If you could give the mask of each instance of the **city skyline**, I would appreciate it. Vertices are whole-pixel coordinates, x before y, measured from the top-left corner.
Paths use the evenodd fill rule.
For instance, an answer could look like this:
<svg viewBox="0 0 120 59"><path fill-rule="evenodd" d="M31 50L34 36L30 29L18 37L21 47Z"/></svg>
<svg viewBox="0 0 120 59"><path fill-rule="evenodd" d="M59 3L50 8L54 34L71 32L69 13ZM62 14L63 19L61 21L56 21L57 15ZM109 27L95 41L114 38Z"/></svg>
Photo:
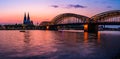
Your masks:
<svg viewBox="0 0 120 59"><path fill-rule="evenodd" d="M22 23L24 17L24 13L27 12L31 13L30 14L31 21L32 19L34 23L38 23L37 22L39 23L43 21L49 21L55 17L56 16L63 13L73 13L83 15L90 17L96 14L98 14L106 11L113 10L120 10L119 4L120 2L119 0L92 0L86 1L88 0L64 0L66 1L60 0L33 0L35 1L31 0L1 0L0 3L0 10L1 8L0 14L1 12L0 21L1 19L0 24L9 24Z"/></svg>

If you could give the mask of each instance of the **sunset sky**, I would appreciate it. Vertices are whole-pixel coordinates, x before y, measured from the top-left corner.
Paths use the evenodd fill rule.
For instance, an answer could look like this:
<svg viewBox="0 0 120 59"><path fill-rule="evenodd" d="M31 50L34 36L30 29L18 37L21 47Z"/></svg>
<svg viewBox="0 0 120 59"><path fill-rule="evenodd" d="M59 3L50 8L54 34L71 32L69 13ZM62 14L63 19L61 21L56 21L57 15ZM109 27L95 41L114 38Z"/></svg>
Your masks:
<svg viewBox="0 0 120 59"><path fill-rule="evenodd" d="M9 24L22 23L25 11L27 13L29 12L31 19L31 21L32 19L35 25L38 22L39 23L43 21L49 21L55 17L56 16L63 13L74 13L82 15L86 15L86 16L90 17L94 15L105 11L114 10L120 10L120 0L0 0L0 24Z"/></svg>

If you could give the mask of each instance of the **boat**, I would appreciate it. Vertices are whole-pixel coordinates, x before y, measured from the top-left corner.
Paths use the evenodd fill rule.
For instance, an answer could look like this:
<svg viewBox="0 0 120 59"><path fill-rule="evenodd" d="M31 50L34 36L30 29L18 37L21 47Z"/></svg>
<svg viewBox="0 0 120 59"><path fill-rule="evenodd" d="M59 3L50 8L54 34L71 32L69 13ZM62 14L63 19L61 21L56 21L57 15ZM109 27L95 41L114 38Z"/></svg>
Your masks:
<svg viewBox="0 0 120 59"><path fill-rule="evenodd" d="M20 32L27 32L24 30L20 30Z"/></svg>
<svg viewBox="0 0 120 59"><path fill-rule="evenodd" d="M24 24L22 25L23 29L21 30L19 31L21 32L26 32L25 29L25 25Z"/></svg>

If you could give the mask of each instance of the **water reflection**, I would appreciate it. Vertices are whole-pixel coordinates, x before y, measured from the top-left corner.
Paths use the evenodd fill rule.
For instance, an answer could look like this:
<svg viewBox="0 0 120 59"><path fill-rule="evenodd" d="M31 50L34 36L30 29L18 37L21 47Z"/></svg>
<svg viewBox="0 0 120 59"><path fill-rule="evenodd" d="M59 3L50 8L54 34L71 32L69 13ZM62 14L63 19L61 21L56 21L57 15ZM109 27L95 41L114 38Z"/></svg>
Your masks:
<svg viewBox="0 0 120 59"><path fill-rule="evenodd" d="M86 32L51 32L54 33L55 37L54 35L54 39L56 39L56 45L54 47L58 50L55 52L54 53L59 56L56 57L59 59L60 57L64 57L64 55L68 55L67 57L69 58L68 59L70 58L68 56L71 55L69 56L73 56L71 58L76 59L77 56L77 59L79 58L83 59L87 58L86 59L88 59L88 58L94 56L92 55L96 54L96 51L98 53L96 49L100 47L95 48L97 47L95 46L98 46L98 42L100 42L100 33L95 34L91 34ZM60 53L60 55L58 54L56 53ZM88 56L89 56L89 57L85 57ZM64 59L66 58L61 58Z"/></svg>
<svg viewBox="0 0 120 59"><path fill-rule="evenodd" d="M98 33L98 37L97 35L98 40L97 41L99 45L101 41L101 35L99 31Z"/></svg>
<svg viewBox="0 0 120 59"><path fill-rule="evenodd" d="M84 43L87 43L88 41L88 32L84 32Z"/></svg>
<svg viewBox="0 0 120 59"><path fill-rule="evenodd" d="M23 50L24 54L26 54L30 52L30 48L31 44L30 46L31 38L30 31L26 31L22 34L24 35L23 43L24 41Z"/></svg>
<svg viewBox="0 0 120 59"><path fill-rule="evenodd" d="M30 38L30 31L26 31L25 33L24 31L24 42L28 44L29 43L31 39Z"/></svg>
<svg viewBox="0 0 120 59"><path fill-rule="evenodd" d="M103 32L99 32L96 34L92 34L85 32L79 32L55 31L43 31L37 30L39 31L27 31L23 33L22 33L18 31L1 31L0 34L0 59L33 59L109 59L115 55L119 52L120 48L119 43L120 45L120 38L119 40L120 34L120 32L115 32L109 33ZM6 58L2 57L4 54ZM4 34L1 34L2 33Z"/></svg>
<svg viewBox="0 0 120 59"><path fill-rule="evenodd" d="M87 43L88 43L89 40L95 40L93 39L97 40L97 43L100 43L100 32L96 33L92 33L84 32L84 42Z"/></svg>

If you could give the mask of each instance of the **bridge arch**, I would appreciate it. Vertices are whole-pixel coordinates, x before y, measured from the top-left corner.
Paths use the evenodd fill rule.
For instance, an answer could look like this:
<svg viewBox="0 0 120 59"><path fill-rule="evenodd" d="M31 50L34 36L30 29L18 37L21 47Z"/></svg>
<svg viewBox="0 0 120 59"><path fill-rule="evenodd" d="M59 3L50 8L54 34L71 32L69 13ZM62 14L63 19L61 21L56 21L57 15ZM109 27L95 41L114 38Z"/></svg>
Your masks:
<svg viewBox="0 0 120 59"><path fill-rule="evenodd" d="M72 13L65 13L58 15L54 18L52 20L52 22L51 20L48 24L47 22L46 28L50 30L58 30L61 29L59 30L66 28L64 29L68 28L66 29L71 28L69 29L73 28L72 29L74 28L77 29L81 28L78 26L82 25L83 26L84 24L84 31L86 31L90 33L97 33L98 31L98 25L112 25L110 24L115 25L120 25L120 10L113 10L111 11L103 12L95 15L90 18L86 16L76 14ZM67 22L68 22L68 23L62 23L63 22L64 22L64 20ZM72 24L71 22L69 23L69 21L72 20L73 22ZM71 19L69 19L70 17ZM119 21L116 21L117 20ZM114 22L115 21L117 22Z"/></svg>
<svg viewBox="0 0 120 59"><path fill-rule="evenodd" d="M95 22L114 22L119 20L120 22L120 10L111 10L113 11L108 11L97 14L91 17L91 19ZM117 18L119 19L114 19Z"/></svg>
<svg viewBox="0 0 120 59"><path fill-rule="evenodd" d="M59 23L64 21L62 20L66 20L70 21L69 17L70 18L74 18L75 19L76 17L76 22L82 22L86 23L89 22L90 18L85 16L72 13L63 13L65 14L61 14L57 16L53 19L52 19L51 23L54 24L59 24ZM68 18L68 19L67 20L67 18ZM74 19L74 21L75 21L75 20Z"/></svg>

